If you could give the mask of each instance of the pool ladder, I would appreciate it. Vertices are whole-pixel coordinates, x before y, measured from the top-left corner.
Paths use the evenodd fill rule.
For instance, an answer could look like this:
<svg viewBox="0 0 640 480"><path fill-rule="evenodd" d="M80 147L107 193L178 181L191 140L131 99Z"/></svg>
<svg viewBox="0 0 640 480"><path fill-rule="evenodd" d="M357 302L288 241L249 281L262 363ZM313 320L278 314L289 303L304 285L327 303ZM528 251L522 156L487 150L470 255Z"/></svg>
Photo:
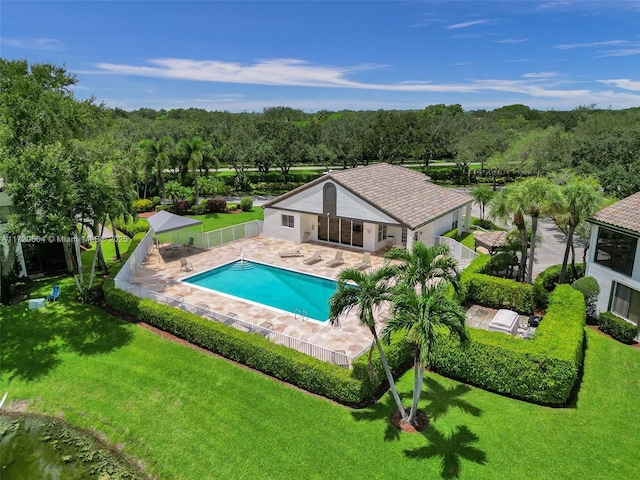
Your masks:
<svg viewBox="0 0 640 480"><path fill-rule="evenodd" d="M306 310L303 310L299 308L295 308L295 312L294 315L296 320L300 319L303 323L307 321L308 319L308 314Z"/></svg>

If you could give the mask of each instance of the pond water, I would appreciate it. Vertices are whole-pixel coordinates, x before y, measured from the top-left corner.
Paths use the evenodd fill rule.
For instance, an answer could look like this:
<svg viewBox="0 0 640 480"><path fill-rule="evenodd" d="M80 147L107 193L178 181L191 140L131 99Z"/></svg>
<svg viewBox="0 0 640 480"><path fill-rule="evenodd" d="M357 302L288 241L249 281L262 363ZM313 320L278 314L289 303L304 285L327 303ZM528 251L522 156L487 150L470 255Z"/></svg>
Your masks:
<svg viewBox="0 0 640 480"><path fill-rule="evenodd" d="M94 478L125 479L140 479L144 478L124 464L116 455L100 445L94 440L82 435L54 419L43 417L35 417L7 415L0 415L0 478L10 480L70 480Z"/></svg>

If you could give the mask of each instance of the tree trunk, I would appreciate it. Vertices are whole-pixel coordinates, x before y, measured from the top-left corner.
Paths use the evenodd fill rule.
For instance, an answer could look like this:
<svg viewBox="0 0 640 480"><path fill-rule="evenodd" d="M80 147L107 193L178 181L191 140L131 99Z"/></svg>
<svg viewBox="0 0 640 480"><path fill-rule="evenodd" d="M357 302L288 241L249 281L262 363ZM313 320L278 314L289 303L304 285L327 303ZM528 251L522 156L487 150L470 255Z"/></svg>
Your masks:
<svg viewBox="0 0 640 480"><path fill-rule="evenodd" d="M372 334L381 359L390 387L393 397L396 403L397 407L402 419L406 421L408 417L407 416L396 388L395 382L387 360L381 345L375 329L371 329Z"/></svg>
<svg viewBox="0 0 640 480"><path fill-rule="evenodd" d="M570 251L573 244L573 235L575 230L575 226L571 225L570 224L569 229L567 236L567 243L565 249L561 271L558 281L559 284L563 284L565 282L568 260Z"/></svg>
<svg viewBox="0 0 640 480"><path fill-rule="evenodd" d="M9 237L7 237L7 246L0 244L0 304L8 304L11 297L11 277L13 270L13 266L15 262L15 254L17 246L17 242Z"/></svg>
<svg viewBox="0 0 640 480"><path fill-rule="evenodd" d="M121 259L121 255L118 242L117 228L116 227L115 222L112 216L110 216L111 223L114 242L115 253L116 255L116 259L119 260Z"/></svg>
<svg viewBox="0 0 640 480"><path fill-rule="evenodd" d="M532 215L532 227L531 244L529 256L528 260L527 283L533 283L532 280L533 266L535 258L535 252L536 236L538 224L538 215Z"/></svg>
<svg viewBox="0 0 640 480"><path fill-rule="evenodd" d="M417 414L417 410L422 390L423 381L424 373L424 367L420 363L420 356L418 351L416 357L414 364L414 385L413 392L411 409L409 415L408 422L413 425L415 421Z"/></svg>
<svg viewBox="0 0 640 480"><path fill-rule="evenodd" d="M524 281L525 277L525 271L527 259L527 254L528 244L527 237L526 226L522 227L518 227L520 232L521 242L521 256L519 264L518 280Z"/></svg>

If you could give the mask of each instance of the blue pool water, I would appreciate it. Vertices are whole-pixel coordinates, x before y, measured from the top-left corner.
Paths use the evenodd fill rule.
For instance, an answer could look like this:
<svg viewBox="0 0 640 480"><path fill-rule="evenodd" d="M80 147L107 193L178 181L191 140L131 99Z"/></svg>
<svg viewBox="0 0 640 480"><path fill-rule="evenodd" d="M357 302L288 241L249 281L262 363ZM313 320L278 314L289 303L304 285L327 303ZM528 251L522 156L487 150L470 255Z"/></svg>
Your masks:
<svg viewBox="0 0 640 480"><path fill-rule="evenodd" d="M337 285L335 281L245 260L240 260L185 279L184 281L195 285L293 313L304 310L308 318L324 322L328 320L328 300L336 290Z"/></svg>

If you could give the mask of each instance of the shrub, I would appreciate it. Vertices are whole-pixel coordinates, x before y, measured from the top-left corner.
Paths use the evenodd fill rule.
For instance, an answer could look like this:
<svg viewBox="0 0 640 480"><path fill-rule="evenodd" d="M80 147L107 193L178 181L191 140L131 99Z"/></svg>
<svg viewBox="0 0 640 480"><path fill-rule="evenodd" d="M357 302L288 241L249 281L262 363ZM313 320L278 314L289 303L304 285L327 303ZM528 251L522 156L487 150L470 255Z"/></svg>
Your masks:
<svg viewBox="0 0 640 480"><path fill-rule="evenodd" d="M471 344L465 349L447 336L439 336L436 344L434 368L440 373L486 389L532 402L551 405L564 405L569 402L579 375L580 366L583 360L585 304L580 293L565 285L558 287L551 296L548 310L533 339L525 340L500 333L470 328Z"/></svg>
<svg viewBox="0 0 640 480"><path fill-rule="evenodd" d="M223 213L227 211L227 207L226 200L220 196L215 198L207 200L207 207L206 211L210 213Z"/></svg>
<svg viewBox="0 0 640 480"><path fill-rule="evenodd" d="M188 214L191 210L191 206L192 204L190 201L186 200L176 200L173 204L173 212L178 215L184 215Z"/></svg>
<svg viewBox="0 0 640 480"><path fill-rule="evenodd" d="M536 306L541 309L545 309L547 307L548 303L549 292L553 291L558 281L561 271L562 265L554 265L549 267L539 274L534 281L534 298ZM573 276L573 270L569 265L567 268L566 279L568 283L571 283L584 275L584 264L576 264L577 276Z"/></svg>
<svg viewBox="0 0 640 480"><path fill-rule="evenodd" d="M610 312L601 312L598 318L599 329L610 336L619 341L626 344L633 344L638 334L638 326L632 324Z"/></svg>
<svg viewBox="0 0 640 480"><path fill-rule="evenodd" d="M139 199L134 201L133 200L132 205L135 211L139 213L152 211L154 209L154 205L152 201L148 199Z"/></svg>
<svg viewBox="0 0 640 480"><path fill-rule="evenodd" d="M200 203L192 206L191 209L193 213L197 215L201 215L205 213L206 211L206 203L204 204Z"/></svg>
<svg viewBox="0 0 640 480"><path fill-rule="evenodd" d="M594 317L596 313L596 303L600 292L600 288L598 282L594 277L589 276L587 277L583 277L573 282L572 287L582 293L585 301L587 317Z"/></svg>
<svg viewBox="0 0 640 480"><path fill-rule="evenodd" d="M155 210L156 212L163 211L171 211L173 207L171 206L173 205L164 205L160 204L155 206Z"/></svg>
<svg viewBox="0 0 640 480"><path fill-rule="evenodd" d="M251 197L243 197L240 202L241 210L244 212L250 212L253 206L253 201Z"/></svg>
<svg viewBox="0 0 640 480"><path fill-rule="evenodd" d="M125 222L120 218L115 221L117 229L121 231L131 238L140 233L145 233L149 230L149 226L148 221L142 218Z"/></svg>
<svg viewBox="0 0 640 480"><path fill-rule="evenodd" d="M160 204L161 202L161 197L157 196L154 196L152 199L153 205L156 206Z"/></svg>
<svg viewBox="0 0 640 480"><path fill-rule="evenodd" d="M490 267L492 257L488 255L480 255L463 271L461 279L463 287L463 293L466 301L494 308L509 308L525 314L533 314L533 285L517 282L513 280L495 277L484 274Z"/></svg>

